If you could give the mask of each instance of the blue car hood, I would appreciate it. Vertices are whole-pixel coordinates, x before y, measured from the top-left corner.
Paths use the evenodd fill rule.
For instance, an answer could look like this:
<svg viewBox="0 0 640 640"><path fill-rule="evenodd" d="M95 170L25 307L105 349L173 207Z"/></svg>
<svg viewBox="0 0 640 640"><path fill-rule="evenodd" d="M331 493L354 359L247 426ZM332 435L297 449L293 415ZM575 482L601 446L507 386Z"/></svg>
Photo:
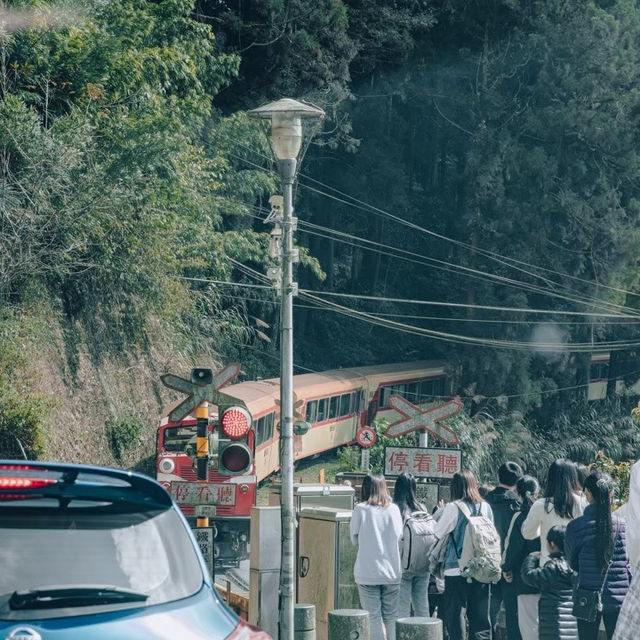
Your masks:
<svg viewBox="0 0 640 640"><path fill-rule="evenodd" d="M210 586L205 584L201 590L193 596L175 602L139 608L44 620L22 621L0 620L0 640L8 639L18 628L27 628L40 635L42 640L222 640L231 634L238 622L237 616L229 610L211 590ZM31 638L27 634L14 637ZM31 635L34 639L39 636Z"/></svg>

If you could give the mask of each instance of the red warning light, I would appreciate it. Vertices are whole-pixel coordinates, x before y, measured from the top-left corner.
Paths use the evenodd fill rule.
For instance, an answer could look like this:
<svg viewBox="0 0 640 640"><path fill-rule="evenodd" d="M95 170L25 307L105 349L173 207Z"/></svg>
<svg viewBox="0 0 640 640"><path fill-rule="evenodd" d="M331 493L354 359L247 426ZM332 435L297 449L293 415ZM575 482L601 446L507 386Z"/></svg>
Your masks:
<svg viewBox="0 0 640 640"><path fill-rule="evenodd" d="M228 409L222 414L221 425L223 433L229 438L236 440L246 437L251 427L251 417L248 411L242 407L233 407Z"/></svg>

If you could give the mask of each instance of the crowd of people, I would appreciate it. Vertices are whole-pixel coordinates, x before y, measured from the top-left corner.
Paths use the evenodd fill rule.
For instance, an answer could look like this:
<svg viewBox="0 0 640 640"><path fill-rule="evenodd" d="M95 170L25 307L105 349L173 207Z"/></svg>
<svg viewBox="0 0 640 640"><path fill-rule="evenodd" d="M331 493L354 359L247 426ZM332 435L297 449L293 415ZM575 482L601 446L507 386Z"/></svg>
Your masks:
<svg viewBox="0 0 640 640"><path fill-rule="evenodd" d="M450 503L435 506L428 548L428 570L417 573L402 570L406 564L399 550L409 522L427 509L417 498L415 477L405 473L396 479L393 500L389 495L385 478L377 473L364 477L361 502L355 506L351 523L351 538L358 548L354 571L362 608L370 613L371 640L396 640L395 625L397 618L435 616L443 621L445 638L452 640L487 640L495 637L500 611L504 607L507 640L596 640L602 625L608 640L634 640L640 636L640 578L633 571L640 561L640 461L632 468L630 501L617 512L614 508L614 486L610 475L560 458L550 465L541 496L539 480L524 473L516 462L506 462L499 467L497 487L480 486L470 470L461 470L452 478ZM497 574L490 571L497 563Z"/></svg>

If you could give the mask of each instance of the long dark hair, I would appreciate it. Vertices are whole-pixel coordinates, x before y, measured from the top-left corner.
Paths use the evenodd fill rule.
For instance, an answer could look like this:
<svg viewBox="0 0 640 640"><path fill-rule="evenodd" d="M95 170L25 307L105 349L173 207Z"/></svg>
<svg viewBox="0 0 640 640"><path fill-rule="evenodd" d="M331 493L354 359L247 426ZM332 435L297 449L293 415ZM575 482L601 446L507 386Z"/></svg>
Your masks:
<svg viewBox="0 0 640 640"><path fill-rule="evenodd" d="M411 474L403 473L396 479L393 497L393 501L398 507L403 515L407 512L422 511L423 507L419 502L416 495L416 478Z"/></svg>
<svg viewBox="0 0 640 640"><path fill-rule="evenodd" d="M539 491L539 484L536 478L526 475L524 475L518 479L516 486L516 490L522 501L520 512L528 513L534 502Z"/></svg>
<svg viewBox="0 0 640 640"><path fill-rule="evenodd" d="M596 509L596 525L595 546L596 556L602 572L607 569L612 558L614 542L613 535L613 527L611 511L611 497L613 489L612 479L607 473L593 470L585 480L585 490L589 491L593 498L593 503Z"/></svg>
<svg viewBox="0 0 640 640"><path fill-rule="evenodd" d="M363 479L362 486L362 500L369 505L387 507L390 503L390 498L387 490L386 481L382 474L369 474Z"/></svg>
<svg viewBox="0 0 640 640"><path fill-rule="evenodd" d="M551 465L549 469L545 491L545 509L548 514L553 509L559 517L566 519L572 519L575 517L574 510L576 503L575 489L578 485L577 471L575 464L568 460L564 459L556 459Z"/></svg>
<svg viewBox="0 0 640 640"><path fill-rule="evenodd" d="M483 502L479 492L477 481L469 469L464 469L459 472L455 473L452 480L451 491L452 500L464 500L473 503L478 503Z"/></svg>

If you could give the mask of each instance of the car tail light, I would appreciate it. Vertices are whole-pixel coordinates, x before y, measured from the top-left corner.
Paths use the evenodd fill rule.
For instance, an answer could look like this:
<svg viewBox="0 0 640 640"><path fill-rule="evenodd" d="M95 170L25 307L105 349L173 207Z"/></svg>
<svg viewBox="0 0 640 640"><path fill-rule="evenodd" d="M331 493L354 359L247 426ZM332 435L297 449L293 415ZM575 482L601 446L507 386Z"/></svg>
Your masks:
<svg viewBox="0 0 640 640"><path fill-rule="evenodd" d="M241 620L235 630L225 640L273 640L271 636L265 632L242 621Z"/></svg>
<svg viewBox="0 0 640 640"><path fill-rule="evenodd" d="M32 494L22 492L25 490L39 489L56 483L57 479L47 478L35 478L23 476L0 476L0 501L5 501L26 499ZM3 493L6 491L19 492L17 493Z"/></svg>
<svg viewBox="0 0 640 640"><path fill-rule="evenodd" d="M224 411L221 420L222 431L228 438L236 440L246 437L251 427L251 416L247 410L242 407L232 407Z"/></svg>

